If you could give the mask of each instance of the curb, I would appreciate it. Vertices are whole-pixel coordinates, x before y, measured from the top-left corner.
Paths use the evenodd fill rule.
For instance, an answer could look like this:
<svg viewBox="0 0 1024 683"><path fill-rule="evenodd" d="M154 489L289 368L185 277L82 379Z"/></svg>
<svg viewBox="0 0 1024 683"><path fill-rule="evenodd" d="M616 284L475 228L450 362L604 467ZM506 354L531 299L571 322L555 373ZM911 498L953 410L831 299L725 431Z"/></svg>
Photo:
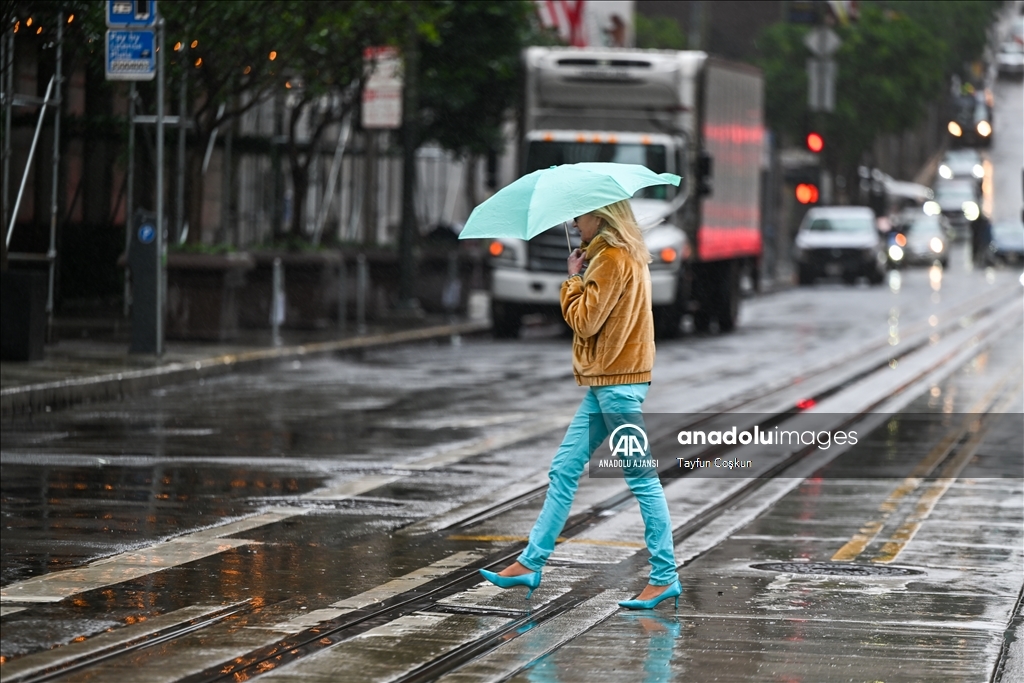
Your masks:
<svg viewBox="0 0 1024 683"><path fill-rule="evenodd" d="M457 335L484 332L490 329L490 322L469 322L321 342L219 355L194 361L171 363L158 367L14 387L0 390L0 418L5 419L61 409L85 403L123 399L161 386L218 376L239 370L247 370L289 359L423 341Z"/></svg>

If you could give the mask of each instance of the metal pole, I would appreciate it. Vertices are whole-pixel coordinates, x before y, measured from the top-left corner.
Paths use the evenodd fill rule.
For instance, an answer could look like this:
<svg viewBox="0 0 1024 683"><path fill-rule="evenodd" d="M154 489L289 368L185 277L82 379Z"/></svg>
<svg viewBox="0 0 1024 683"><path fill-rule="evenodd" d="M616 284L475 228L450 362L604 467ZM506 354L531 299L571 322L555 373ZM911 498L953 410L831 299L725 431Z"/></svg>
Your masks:
<svg viewBox="0 0 1024 683"><path fill-rule="evenodd" d="M52 76L49 82L43 99L43 103L40 107L40 112L38 121L30 148L18 194L16 200L10 220L9 227L6 236L5 244L9 247L14 226L27 180L30 171L47 106L56 76Z"/></svg>
<svg viewBox="0 0 1024 683"><path fill-rule="evenodd" d="M14 36L12 28L8 26L2 39L4 48L3 64L6 69L4 89L4 115L3 168L3 181L2 196L3 208L2 225L6 225L8 221L9 203L9 186L11 147L11 124L13 93L13 78L14 64L13 41Z"/></svg>
<svg viewBox="0 0 1024 683"><path fill-rule="evenodd" d="M350 131L350 119L347 118L341 122L336 148L327 183L327 193L318 212L313 239L313 245L319 245L325 223L336 193L336 188L343 155Z"/></svg>
<svg viewBox="0 0 1024 683"><path fill-rule="evenodd" d="M156 233L155 237L156 247L156 285L157 289L156 306L156 356L162 356L164 343L164 277L163 260L165 223L164 210L164 115L165 57L164 53L165 41L165 23L162 17L157 20L158 25L157 70L156 169Z"/></svg>
<svg viewBox="0 0 1024 683"><path fill-rule="evenodd" d="M338 294L339 298L338 305L338 331L340 335L344 335L347 330L347 270L345 258L345 254L342 252L338 270L339 284Z"/></svg>
<svg viewBox="0 0 1024 683"><path fill-rule="evenodd" d="M61 92L62 74L62 49L64 14L59 11L57 23L56 68L55 75L56 83L52 164L51 210L50 224L49 247L47 254L49 265L48 281L47 320L48 337L52 339L52 328L54 308L56 249L56 235L58 208L58 183L60 156Z"/></svg>
<svg viewBox="0 0 1024 683"><path fill-rule="evenodd" d="M126 259L130 247L133 227L134 199L135 141L135 110L137 94L136 81L131 81L129 95L129 113L127 185L126 198L125 251ZM130 315L131 295L131 289L129 279L125 276L123 303L123 314L126 319Z"/></svg>
<svg viewBox="0 0 1024 683"><path fill-rule="evenodd" d="M182 73L180 81L179 96L178 144L176 198L175 217L176 221L174 242L178 243L186 239L184 211L185 201L184 197L186 140L186 131L185 127L186 115L187 81L187 61L186 52L188 48L183 38L182 43L181 57Z"/></svg>
<svg viewBox="0 0 1024 683"><path fill-rule="evenodd" d="M366 301L368 285L368 276L366 258L364 254L358 254L357 259L356 296L356 312L357 334L362 335L366 333Z"/></svg>
<svg viewBox="0 0 1024 683"><path fill-rule="evenodd" d="M280 346L282 342L280 335L280 326L284 318L284 307L285 303L284 292L284 277L281 257L275 257L273 261L272 282L271 320L272 324L272 342L274 346Z"/></svg>

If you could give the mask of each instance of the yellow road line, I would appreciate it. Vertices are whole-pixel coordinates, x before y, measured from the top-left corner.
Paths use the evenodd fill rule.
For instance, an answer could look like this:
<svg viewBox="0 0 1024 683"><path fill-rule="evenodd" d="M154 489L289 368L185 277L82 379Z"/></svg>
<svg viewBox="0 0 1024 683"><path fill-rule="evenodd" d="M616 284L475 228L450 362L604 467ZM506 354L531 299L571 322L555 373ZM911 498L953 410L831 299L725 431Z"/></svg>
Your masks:
<svg viewBox="0 0 1024 683"><path fill-rule="evenodd" d="M855 560L876 537L884 527L889 518L898 508L901 501L920 486L922 479L928 476L941 461L946 458L955 444L961 440L975 420L973 416L985 412L1011 377L1019 376L1022 365L1018 364L1014 371L1006 375L989 391L966 411L969 416L959 428L947 434L914 468L911 472L879 506L879 516L865 524L830 559L839 562Z"/></svg>
<svg viewBox="0 0 1024 683"><path fill-rule="evenodd" d="M875 563L888 563L894 561L916 534L925 520L931 513L938 502L959 476L963 469L973 457L987 433L988 429L982 426L980 416L968 427L974 434L951 461L944 467L938 479L929 486L922 495L912 515L894 532L889 541L885 543L877 555L870 560ZM1018 382L1014 389L990 412L998 414L1002 413L1014 401L1024 382Z"/></svg>
<svg viewBox="0 0 1024 683"><path fill-rule="evenodd" d="M916 534L924 521L931 513L937 503L958 477L960 473L975 454L988 430L978 429L974 436L959 450L957 454L943 469L938 479L928 486L918 501L913 513L897 529L875 557L871 558L871 562L880 563L888 563L894 561Z"/></svg>

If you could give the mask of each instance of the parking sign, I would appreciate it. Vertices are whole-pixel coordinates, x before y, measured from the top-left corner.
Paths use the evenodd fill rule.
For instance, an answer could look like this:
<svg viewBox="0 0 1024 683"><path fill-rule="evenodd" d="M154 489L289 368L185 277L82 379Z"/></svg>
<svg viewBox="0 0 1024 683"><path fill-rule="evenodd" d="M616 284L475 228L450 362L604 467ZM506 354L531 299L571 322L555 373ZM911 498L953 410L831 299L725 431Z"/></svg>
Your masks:
<svg viewBox="0 0 1024 683"><path fill-rule="evenodd" d="M156 68L155 39L153 30L108 30L106 35L105 60L107 80L145 81L154 79Z"/></svg>

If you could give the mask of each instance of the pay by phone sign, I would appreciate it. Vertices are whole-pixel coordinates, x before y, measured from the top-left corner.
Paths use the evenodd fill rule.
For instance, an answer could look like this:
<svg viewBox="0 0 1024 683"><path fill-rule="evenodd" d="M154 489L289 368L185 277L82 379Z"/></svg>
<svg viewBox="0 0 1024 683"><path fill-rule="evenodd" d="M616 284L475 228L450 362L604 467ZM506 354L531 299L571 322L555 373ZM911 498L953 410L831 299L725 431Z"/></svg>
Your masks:
<svg viewBox="0 0 1024 683"><path fill-rule="evenodd" d="M108 30L106 36L105 52L106 80L142 81L151 80L155 77L156 63L154 30Z"/></svg>

